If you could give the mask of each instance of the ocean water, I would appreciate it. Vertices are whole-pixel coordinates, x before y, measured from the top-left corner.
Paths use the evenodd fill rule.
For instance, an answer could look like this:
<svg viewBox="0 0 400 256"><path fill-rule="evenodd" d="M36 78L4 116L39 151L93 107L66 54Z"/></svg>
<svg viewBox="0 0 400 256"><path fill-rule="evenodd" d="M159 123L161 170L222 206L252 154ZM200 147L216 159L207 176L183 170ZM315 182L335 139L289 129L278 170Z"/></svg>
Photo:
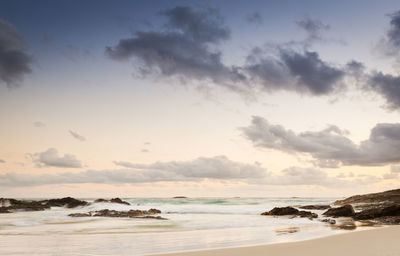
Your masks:
<svg viewBox="0 0 400 256"><path fill-rule="evenodd" d="M8 214L0 214L0 255L147 255L172 252L256 245L295 241L316 238L350 231L335 228L316 219L263 216L259 214L278 206L291 206L313 204L331 204L336 198L181 198L177 199L165 198L124 198L131 206L111 203L94 203L88 206L71 209L60 207L54 207L50 210L34 212L19 212ZM162 211L161 216L169 220L122 218L88 217L79 218L69 217L69 213L85 212L104 209L124 211L132 209L147 210L151 208L156 208ZM355 230L365 229L367 227L359 227ZM322 211L312 211L321 215ZM90 202L94 199L84 199Z"/></svg>

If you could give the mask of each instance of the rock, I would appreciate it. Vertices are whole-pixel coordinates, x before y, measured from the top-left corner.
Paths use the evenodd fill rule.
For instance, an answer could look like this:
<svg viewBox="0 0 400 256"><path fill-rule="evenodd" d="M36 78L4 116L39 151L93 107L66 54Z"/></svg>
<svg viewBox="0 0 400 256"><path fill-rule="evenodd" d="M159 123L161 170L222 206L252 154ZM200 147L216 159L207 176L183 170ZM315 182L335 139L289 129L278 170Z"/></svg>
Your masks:
<svg viewBox="0 0 400 256"><path fill-rule="evenodd" d="M159 216L144 216L142 217L134 217L132 218L136 218L151 219L166 220L167 220L169 219Z"/></svg>
<svg viewBox="0 0 400 256"><path fill-rule="evenodd" d="M2 206L1 209L1 213L11 213L15 211L41 211L50 208L50 207L45 205L40 202L36 201L27 201L19 200L8 198L0 198L0 202Z"/></svg>
<svg viewBox="0 0 400 256"><path fill-rule="evenodd" d="M104 199L100 198L101 199L97 199L93 202L96 203L116 203L121 204L130 205L130 203L122 200L119 198L113 198L109 200Z"/></svg>
<svg viewBox="0 0 400 256"><path fill-rule="evenodd" d="M161 212L161 211L157 209L152 208L148 210L149 214L160 214Z"/></svg>
<svg viewBox="0 0 400 256"><path fill-rule="evenodd" d="M334 202L335 205L356 204L362 203L366 204L377 203L379 204L383 202L388 202L400 204L400 189L396 189L378 193L374 193L362 195L357 195L349 197L343 200L338 200Z"/></svg>
<svg viewBox="0 0 400 256"><path fill-rule="evenodd" d="M88 217L92 216L90 212L88 213L73 213L68 215L68 216L73 217Z"/></svg>
<svg viewBox="0 0 400 256"><path fill-rule="evenodd" d="M374 219L377 218L391 216L400 216L400 204L394 204L389 206L383 207L372 208L364 210L355 214L355 219L360 220Z"/></svg>
<svg viewBox="0 0 400 256"><path fill-rule="evenodd" d="M95 203L99 203L108 202L110 201L105 199L99 198L101 199L97 199L93 202Z"/></svg>
<svg viewBox="0 0 400 256"><path fill-rule="evenodd" d="M272 211L262 213L261 215L281 216L286 215L291 215L300 217L304 217L312 219L312 218L316 218L319 216L315 213L313 213L309 211L300 211L292 207L276 207L271 210Z"/></svg>
<svg viewBox="0 0 400 256"><path fill-rule="evenodd" d="M324 216L339 217L350 217L354 216L355 212L352 206L350 205L343 205L345 206L334 208L332 208L323 213Z"/></svg>
<svg viewBox="0 0 400 256"><path fill-rule="evenodd" d="M300 217L306 217L311 219L314 218L318 218L318 214L310 212L311 211L299 211L296 215Z"/></svg>
<svg viewBox="0 0 400 256"><path fill-rule="evenodd" d="M11 213L11 211L6 208L8 207L0 207L0 213Z"/></svg>
<svg viewBox="0 0 400 256"><path fill-rule="evenodd" d="M300 209L315 210L324 210L329 209L332 207L329 205L307 205L303 206L299 206Z"/></svg>
<svg viewBox="0 0 400 256"><path fill-rule="evenodd" d="M120 211L105 209L102 210L89 212L87 213L76 213L68 215L68 216L73 217L87 217L91 216L96 217L115 217L122 218L120 217L131 218L147 218L162 219L166 219L160 216L151 216L161 213L161 211L157 209L151 209L147 211L145 210L138 210Z"/></svg>
<svg viewBox="0 0 400 256"><path fill-rule="evenodd" d="M188 197L184 196L176 196L172 198L176 199L185 199Z"/></svg>
<svg viewBox="0 0 400 256"><path fill-rule="evenodd" d="M56 199L52 199L40 201L50 207L61 207L74 208L80 206L85 206L89 204L85 201L80 200L70 197L64 197L66 198Z"/></svg>
<svg viewBox="0 0 400 256"><path fill-rule="evenodd" d="M332 219L323 219L319 221L324 222L331 224L332 225L336 224L336 220Z"/></svg>
<svg viewBox="0 0 400 256"><path fill-rule="evenodd" d="M116 203L121 204L130 205L130 203L122 200L119 198L114 198L109 201L112 203Z"/></svg>
<svg viewBox="0 0 400 256"><path fill-rule="evenodd" d="M260 215L271 215L275 216L290 215L294 215L298 214L299 210L296 209L292 207L276 207L274 208L268 212L265 212Z"/></svg>

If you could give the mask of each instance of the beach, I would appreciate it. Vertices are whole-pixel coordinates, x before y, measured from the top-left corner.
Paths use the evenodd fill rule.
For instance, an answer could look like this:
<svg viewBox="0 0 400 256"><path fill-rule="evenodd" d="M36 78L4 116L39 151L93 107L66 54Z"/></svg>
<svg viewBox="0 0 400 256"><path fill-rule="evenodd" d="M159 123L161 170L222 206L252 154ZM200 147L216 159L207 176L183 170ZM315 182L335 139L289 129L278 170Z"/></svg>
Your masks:
<svg viewBox="0 0 400 256"><path fill-rule="evenodd" d="M276 255L282 255L313 256L321 255L328 256L346 255L381 256L396 256L400 255L400 245L399 241L400 230L400 226L392 226L390 227L378 228L370 230L366 230L336 235L304 241L274 244L259 246L232 248L200 251L166 254L160 254L156 256L236 256L249 255L253 256Z"/></svg>

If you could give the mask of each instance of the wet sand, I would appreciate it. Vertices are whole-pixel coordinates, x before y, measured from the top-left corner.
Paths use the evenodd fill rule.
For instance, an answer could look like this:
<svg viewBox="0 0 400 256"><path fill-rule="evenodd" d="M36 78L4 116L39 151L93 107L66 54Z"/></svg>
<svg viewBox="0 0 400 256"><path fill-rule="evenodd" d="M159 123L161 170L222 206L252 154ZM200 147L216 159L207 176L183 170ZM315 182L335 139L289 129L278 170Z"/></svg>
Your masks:
<svg viewBox="0 0 400 256"><path fill-rule="evenodd" d="M400 256L400 226L389 226L391 227L375 228L370 230L358 231L305 241L247 247L219 249L211 250L189 252L166 254L158 254L158 256L239 256L248 255L255 256L278 255L315 256L341 256L350 255L355 256L359 255L366 256Z"/></svg>

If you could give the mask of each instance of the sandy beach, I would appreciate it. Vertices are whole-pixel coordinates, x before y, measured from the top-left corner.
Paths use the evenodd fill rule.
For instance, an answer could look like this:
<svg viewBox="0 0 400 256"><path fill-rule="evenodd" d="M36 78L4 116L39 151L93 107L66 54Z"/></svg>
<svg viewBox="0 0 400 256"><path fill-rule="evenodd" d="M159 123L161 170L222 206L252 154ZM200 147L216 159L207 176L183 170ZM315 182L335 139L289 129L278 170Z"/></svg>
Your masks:
<svg viewBox="0 0 400 256"><path fill-rule="evenodd" d="M380 256L396 256L400 255L400 242L399 238L400 232L400 226L393 226L389 227L379 228L374 229L354 232L315 239L305 241L275 244L270 245L222 249L199 251L156 255L159 256L236 256L249 255L253 256L276 255L294 255L301 256L305 255L312 256L322 255L327 256L347 255Z"/></svg>

